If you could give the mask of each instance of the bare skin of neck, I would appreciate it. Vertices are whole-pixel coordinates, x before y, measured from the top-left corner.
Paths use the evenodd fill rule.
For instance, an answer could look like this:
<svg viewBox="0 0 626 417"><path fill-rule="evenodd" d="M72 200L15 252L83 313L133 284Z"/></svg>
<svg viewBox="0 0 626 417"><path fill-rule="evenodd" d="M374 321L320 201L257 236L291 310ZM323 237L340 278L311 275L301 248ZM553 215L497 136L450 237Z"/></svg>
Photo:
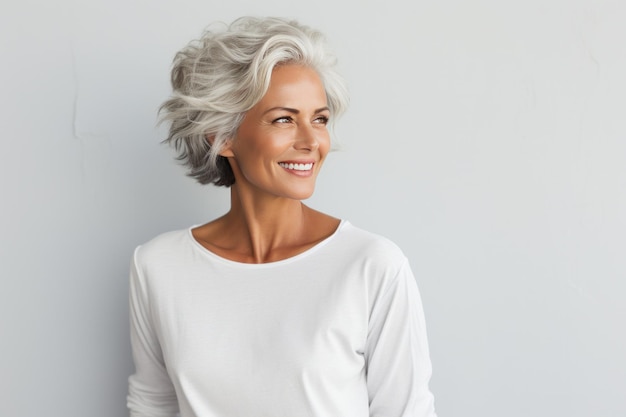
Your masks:
<svg viewBox="0 0 626 417"><path fill-rule="evenodd" d="M235 184L231 188L231 210L223 216L211 222L192 230L193 237L208 250L226 259L244 263L268 263L290 258L309 249L335 232L339 224L340 220L309 208L300 201L276 196L254 196Z"/></svg>

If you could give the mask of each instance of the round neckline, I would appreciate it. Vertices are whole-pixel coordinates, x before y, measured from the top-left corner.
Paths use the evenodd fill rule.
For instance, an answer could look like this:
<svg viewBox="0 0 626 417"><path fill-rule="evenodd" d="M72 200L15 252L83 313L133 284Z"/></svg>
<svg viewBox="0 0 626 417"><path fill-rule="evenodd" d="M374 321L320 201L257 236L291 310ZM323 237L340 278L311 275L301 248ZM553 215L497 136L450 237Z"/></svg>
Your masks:
<svg viewBox="0 0 626 417"><path fill-rule="evenodd" d="M200 253L222 263L241 268L247 268L251 269L260 268L268 268L288 264L308 256L322 247L335 238L345 226L349 224L348 220L340 219L340 223L332 234L327 237L308 249L302 252L290 257L276 261L264 263L248 263L231 260L223 257L213 252L205 247L196 240L191 231L199 225L193 225L186 230L186 233L192 244Z"/></svg>

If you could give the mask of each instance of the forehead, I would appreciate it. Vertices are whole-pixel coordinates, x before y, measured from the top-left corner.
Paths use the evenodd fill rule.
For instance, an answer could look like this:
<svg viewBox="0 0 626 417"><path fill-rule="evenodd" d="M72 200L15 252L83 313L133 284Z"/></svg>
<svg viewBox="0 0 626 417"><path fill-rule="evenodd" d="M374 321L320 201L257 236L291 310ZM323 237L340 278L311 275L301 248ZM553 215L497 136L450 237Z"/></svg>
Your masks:
<svg viewBox="0 0 626 417"><path fill-rule="evenodd" d="M317 72L311 68L299 65L282 65L274 68L269 87L265 95L258 104L262 106L271 104L289 105L309 106L316 107L325 106L327 101L324 86Z"/></svg>

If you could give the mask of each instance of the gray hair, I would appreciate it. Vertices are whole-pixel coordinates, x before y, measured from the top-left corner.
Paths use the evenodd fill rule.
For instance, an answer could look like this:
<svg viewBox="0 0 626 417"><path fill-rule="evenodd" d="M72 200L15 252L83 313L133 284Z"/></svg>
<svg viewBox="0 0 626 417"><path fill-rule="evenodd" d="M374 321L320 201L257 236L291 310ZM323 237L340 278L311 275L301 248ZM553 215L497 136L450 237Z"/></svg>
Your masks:
<svg viewBox="0 0 626 417"><path fill-rule="evenodd" d="M236 181L226 158L218 154L226 143L234 138L246 112L262 99L268 89L273 69L278 65L297 64L311 68L317 72L324 86L331 116L335 119L346 110L348 103L348 93L343 80L335 70L336 58L327 48L324 37L320 32L296 22L278 18L262 18L244 17L236 20L229 26L224 25L216 30L210 27L199 40L194 40L175 55L171 77L173 94L160 108L160 122L167 121L171 123L168 137L163 141L174 146L180 160L188 169L188 175L203 184L230 186Z"/></svg>

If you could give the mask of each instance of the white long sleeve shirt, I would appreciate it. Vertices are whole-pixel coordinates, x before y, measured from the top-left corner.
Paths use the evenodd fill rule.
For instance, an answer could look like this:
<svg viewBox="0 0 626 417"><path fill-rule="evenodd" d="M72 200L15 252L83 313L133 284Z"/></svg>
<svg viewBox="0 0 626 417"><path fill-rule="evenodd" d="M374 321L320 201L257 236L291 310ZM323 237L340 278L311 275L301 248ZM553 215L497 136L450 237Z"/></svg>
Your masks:
<svg viewBox="0 0 626 417"><path fill-rule="evenodd" d="M406 258L393 242L357 228L344 220L333 235L305 252L281 261L262 264L247 264L227 260L207 250L194 239L189 229L164 234L136 249L131 270L130 292L131 338L136 371L129 379L128 405L131 417L174 417L178 411L184 417L434 417L433 397L428 386L431 370L423 312L418 289Z"/></svg>

